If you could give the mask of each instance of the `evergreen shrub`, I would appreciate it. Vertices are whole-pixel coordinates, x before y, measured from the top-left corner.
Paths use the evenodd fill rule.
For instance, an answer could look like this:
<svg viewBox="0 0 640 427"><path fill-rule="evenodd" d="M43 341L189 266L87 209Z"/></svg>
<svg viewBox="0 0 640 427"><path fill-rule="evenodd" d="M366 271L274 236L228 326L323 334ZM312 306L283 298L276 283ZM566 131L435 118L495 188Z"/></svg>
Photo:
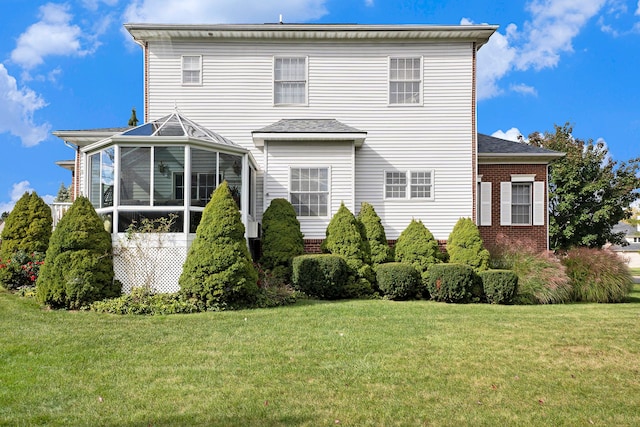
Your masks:
<svg viewBox="0 0 640 427"><path fill-rule="evenodd" d="M90 305L90 309L95 312L125 315L129 314L136 315L161 315L187 313L194 313L200 311L200 308L194 300L186 300L178 293L153 293L149 288L143 287L137 287L132 289L131 293L119 297L95 302Z"/></svg>
<svg viewBox="0 0 640 427"><path fill-rule="evenodd" d="M437 242L432 234L422 222L423 221L413 219L407 227L403 230L398 239L394 248L395 254L395 261L410 264L420 272L423 280L426 280L426 274L429 267L433 265L441 262L441 257Z"/></svg>
<svg viewBox="0 0 640 427"><path fill-rule="evenodd" d="M481 280L486 301L491 304L512 304L514 301L517 293L518 277L513 271L507 270L485 270L478 273L479 278Z"/></svg>
<svg viewBox="0 0 640 427"><path fill-rule="evenodd" d="M52 232L52 215L50 207L34 192L30 193L26 192L17 202L13 209L7 217L0 241L0 259L9 259L16 251L22 251L28 254L38 252L46 252Z"/></svg>
<svg viewBox="0 0 640 427"><path fill-rule="evenodd" d="M251 259L245 238L245 228L241 221L238 207L232 196L226 180L214 192L211 199L205 208L194 241L189 250L179 281L181 292L186 299L194 298L208 310L236 309L253 306L256 302L258 294L258 275Z"/></svg>
<svg viewBox="0 0 640 427"><path fill-rule="evenodd" d="M421 277L419 272L412 266L407 264L396 262L392 262L378 265L376 269L376 275L378 286L385 297L394 300L407 300L416 297L421 283Z"/></svg>
<svg viewBox="0 0 640 427"><path fill-rule="evenodd" d="M427 281L427 286L431 299L441 302L457 303L480 302L482 295L482 286L473 269L467 265L461 264L437 264L431 266L428 272Z"/></svg>
<svg viewBox="0 0 640 427"><path fill-rule="evenodd" d="M569 250L562 260L567 269L567 274L570 278L573 290L573 300L580 302L613 303L622 302L626 300L633 288L633 282L632 277L625 263L613 251L592 248L580 247Z"/></svg>
<svg viewBox="0 0 640 427"><path fill-rule="evenodd" d="M279 198L271 201L270 206L264 211L262 222L262 254L260 261L262 268L269 270L275 275L289 282L291 275L291 264L294 257L304 253L304 242L303 237L294 207L285 199Z"/></svg>
<svg viewBox="0 0 640 427"><path fill-rule="evenodd" d="M448 239L446 248L449 255L449 262L469 265L477 271L487 270L490 256L489 251L484 248L483 242L478 228L474 222L469 218L460 218L455 225Z"/></svg>
<svg viewBox="0 0 640 427"><path fill-rule="evenodd" d="M88 199L84 197L78 197L58 224L51 237L50 243L36 285L36 296L39 301L54 308L63 308L76 309L86 306L95 301L119 296L121 292L121 284L114 279L112 247L111 235L104 229L103 223Z"/></svg>
<svg viewBox="0 0 640 427"><path fill-rule="evenodd" d="M312 297L323 299L339 299L345 297L345 287L350 283L350 270L343 256L328 254L313 255L302 255L294 258L293 263L293 272L292 279L294 288Z"/></svg>
<svg viewBox="0 0 640 427"><path fill-rule="evenodd" d="M370 257L371 263L374 267L379 264L385 263L391 260L391 249L388 244L384 228L380 218L371 204L363 202L357 218L364 230L364 235L370 249Z"/></svg>

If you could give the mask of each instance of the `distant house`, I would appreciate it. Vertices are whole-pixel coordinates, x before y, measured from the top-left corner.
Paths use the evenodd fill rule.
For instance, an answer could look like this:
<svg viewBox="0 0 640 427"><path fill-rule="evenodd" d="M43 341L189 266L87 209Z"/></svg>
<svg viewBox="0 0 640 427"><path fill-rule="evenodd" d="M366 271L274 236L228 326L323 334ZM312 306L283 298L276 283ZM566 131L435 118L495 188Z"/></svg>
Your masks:
<svg viewBox="0 0 640 427"><path fill-rule="evenodd" d="M308 251L318 251L330 219L342 202L356 215L362 202L372 203L381 218L388 237L393 243L413 218L422 220L438 240L445 241L459 217L473 217L488 245L500 237L529 240L538 250L548 249L547 165L564 154L476 133L476 54L498 27L487 25L434 26L422 25L318 25L296 24L236 25L181 25L125 24L126 28L144 52L144 124L133 128L63 131L54 134L76 147L73 194L88 196L98 212L106 218L116 244L132 221L175 214L177 218L164 258L175 269L166 277L177 277L210 194L224 180L228 181L239 206L249 242L259 241L262 214L273 198L289 199L297 212Z"/></svg>
<svg viewBox="0 0 640 427"><path fill-rule="evenodd" d="M613 227L613 232L620 233L620 232L624 233L628 245L624 246L620 245L611 245L609 248L619 254L627 263L632 268L640 268L640 224L636 226L633 226L625 222L620 222Z"/></svg>

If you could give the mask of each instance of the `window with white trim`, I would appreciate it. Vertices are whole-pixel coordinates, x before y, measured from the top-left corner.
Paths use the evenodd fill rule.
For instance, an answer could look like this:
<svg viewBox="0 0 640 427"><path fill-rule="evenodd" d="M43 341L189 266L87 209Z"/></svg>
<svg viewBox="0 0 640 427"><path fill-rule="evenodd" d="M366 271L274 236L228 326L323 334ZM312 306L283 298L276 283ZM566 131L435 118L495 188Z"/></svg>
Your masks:
<svg viewBox="0 0 640 427"><path fill-rule="evenodd" d="M328 216L329 210L328 206L329 200L329 167L310 167L308 168L290 168L290 201L296 212L297 216L305 217Z"/></svg>
<svg viewBox="0 0 640 427"><path fill-rule="evenodd" d="M433 175L432 171L385 171L385 198L390 199L433 199Z"/></svg>
<svg viewBox="0 0 640 427"><path fill-rule="evenodd" d="M531 225L532 209L532 183L512 183L511 196L511 221L512 225Z"/></svg>
<svg viewBox="0 0 640 427"><path fill-rule="evenodd" d="M541 181L534 181L535 175L512 175L511 182L500 182L500 225L504 226L517 225L545 225L545 183Z"/></svg>
<svg viewBox="0 0 640 427"><path fill-rule="evenodd" d="M418 104L421 102L422 60L420 57L410 57L406 58L390 58L389 69L389 104L395 105L398 104Z"/></svg>
<svg viewBox="0 0 640 427"><path fill-rule="evenodd" d="M279 105L293 105L306 104L307 92L307 76L306 57L279 57L274 59L274 104Z"/></svg>
<svg viewBox="0 0 640 427"><path fill-rule="evenodd" d="M202 82L201 78L202 70L202 56L198 55L183 55L182 58L182 84L187 85L200 85Z"/></svg>

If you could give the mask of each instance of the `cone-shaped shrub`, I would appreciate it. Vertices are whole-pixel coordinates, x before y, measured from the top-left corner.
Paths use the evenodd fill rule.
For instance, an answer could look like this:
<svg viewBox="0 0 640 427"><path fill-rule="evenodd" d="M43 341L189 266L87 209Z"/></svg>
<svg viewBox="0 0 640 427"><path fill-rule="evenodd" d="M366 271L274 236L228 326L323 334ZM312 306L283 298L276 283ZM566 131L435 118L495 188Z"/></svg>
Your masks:
<svg viewBox="0 0 640 427"><path fill-rule="evenodd" d="M16 251L22 251L26 253L42 252L43 254L47 249L52 231L52 216L50 207L38 196L36 192L29 193L25 192L7 218L2 233L0 252L0 259L9 259Z"/></svg>
<svg viewBox="0 0 640 427"><path fill-rule="evenodd" d="M262 222L263 231L262 240L262 255L260 261L262 267L271 270L280 270L285 272L285 280L291 277L291 263L293 258L304 253L304 246L303 235L300 229L300 224L296 217L295 209L290 202L282 198L271 200L270 206L264 211Z"/></svg>
<svg viewBox="0 0 640 427"><path fill-rule="evenodd" d="M485 249L478 228L470 218L460 218L455 225L448 239L446 248L450 258L448 262L468 265L478 271L482 271L487 270L490 256L489 251Z"/></svg>
<svg viewBox="0 0 640 427"><path fill-rule="evenodd" d="M244 235L245 231L237 206L225 181L214 192L203 213L201 221L196 231L196 237L188 253L179 282L183 294L188 298L194 298L204 305L205 309L231 309L251 306L255 303L258 292L258 275L253 265Z"/></svg>
<svg viewBox="0 0 640 427"><path fill-rule="evenodd" d="M426 278L425 274L428 268L432 265L441 262L438 244L433 235L421 221L413 219L404 231L400 235L395 246L395 261L412 265L419 271L424 279Z"/></svg>
<svg viewBox="0 0 640 427"><path fill-rule="evenodd" d="M370 249L371 263L374 266L387 262L391 259L391 250L388 244L384 228L379 217L371 204L363 202L360 211L358 215L358 219L364 229L364 233Z"/></svg>
<svg viewBox="0 0 640 427"><path fill-rule="evenodd" d="M101 299L119 296L121 291L121 284L114 279L111 236L105 229L102 221L87 198L79 196L59 222L51 237L50 244L36 284L36 294L39 301L54 308L65 308L76 309Z"/></svg>
<svg viewBox="0 0 640 427"><path fill-rule="evenodd" d="M353 270L357 277L365 279L372 283L375 279L374 273L370 266L370 250L365 236L363 236L363 228L357 219L346 206L342 203L339 209L332 218L326 230L326 238L321 245L323 252L326 252L344 257L349 267Z"/></svg>

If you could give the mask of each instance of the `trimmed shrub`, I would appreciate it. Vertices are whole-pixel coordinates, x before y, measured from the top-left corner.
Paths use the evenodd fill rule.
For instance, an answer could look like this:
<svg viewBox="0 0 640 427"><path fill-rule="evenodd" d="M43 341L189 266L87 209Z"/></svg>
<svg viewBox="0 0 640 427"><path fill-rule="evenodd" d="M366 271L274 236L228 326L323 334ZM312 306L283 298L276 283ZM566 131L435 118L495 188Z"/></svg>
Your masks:
<svg viewBox="0 0 640 427"><path fill-rule="evenodd" d="M105 229L102 221L88 199L84 197L78 197L58 224L51 237L50 244L36 284L36 296L39 301L54 308L79 309L95 301L120 296L121 284L114 279L111 235Z"/></svg>
<svg viewBox="0 0 640 427"><path fill-rule="evenodd" d="M370 261L370 251L368 243L363 233L363 228L357 219L345 205L341 202L341 206L332 218L326 229L326 239L322 242L321 247L323 252L341 256L345 258L347 264L357 278L363 278L372 283L375 279L375 275L369 265Z"/></svg>
<svg viewBox="0 0 640 427"><path fill-rule="evenodd" d="M485 249L478 228L470 218L460 218L455 225L449 236L446 248L449 255L449 262L469 265L477 271L482 271L487 269L490 256L489 251Z"/></svg>
<svg viewBox="0 0 640 427"><path fill-rule="evenodd" d="M507 270L486 270L478 273L478 275L482 283L483 290L486 301L491 304L509 304L513 303L517 293L518 281L518 277L513 271Z"/></svg>
<svg viewBox="0 0 640 427"><path fill-rule="evenodd" d="M395 246L395 261L411 265L419 271L423 279L426 280L426 273L428 268L433 265L441 262L440 253L437 242L432 234L420 220L413 219L407 227L400 235Z"/></svg>
<svg viewBox="0 0 640 427"><path fill-rule="evenodd" d="M52 216L50 207L34 192L31 193L25 192L23 196L19 199L11 212L5 222L0 241L0 259L8 259L12 256L14 252L21 251L28 253L40 252L45 253L48 247L52 232Z"/></svg>
<svg viewBox="0 0 640 427"><path fill-rule="evenodd" d="M518 277L518 289L514 304L543 304L566 303L572 301L572 287L565 268L556 256L551 251L541 252L536 252L534 246L528 242L501 241L493 250L491 262L491 268L513 270Z"/></svg>
<svg viewBox="0 0 640 427"><path fill-rule="evenodd" d="M377 265L376 271L376 277L379 288L387 298L394 300L405 300L413 298L417 295L421 282L421 277L419 272L412 266L407 264L396 262Z"/></svg>
<svg viewBox="0 0 640 427"><path fill-rule="evenodd" d="M131 293L117 298L103 300L92 303L90 309L95 312L125 315L127 314L142 315L161 315L185 313L194 313L200 311L200 309L194 300L186 300L178 293L164 293L156 294L145 287L137 287L132 289Z"/></svg>
<svg viewBox="0 0 640 427"><path fill-rule="evenodd" d="M226 180L214 192L211 199L205 208L194 241L189 250L179 281L181 292L187 299L193 298L210 310L236 309L255 305L258 293L258 274L252 262L244 235L245 231L237 205L233 198Z"/></svg>
<svg viewBox="0 0 640 427"><path fill-rule="evenodd" d="M292 279L294 288L312 297L323 299L337 299L345 297L344 291L350 280L350 270L344 258L338 255L324 254L318 255L304 255L293 258L293 272Z"/></svg>
<svg viewBox="0 0 640 427"><path fill-rule="evenodd" d="M573 300L580 302L615 303L624 302L634 287L632 277L624 261L611 251L592 248L581 247L569 250L561 262L565 265L573 288Z"/></svg>
<svg viewBox="0 0 640 427"><path fill-rule="evenodd" d="M427 277L427 287L432 300L443 302L456 303L479 302L482 296L481 284L474 271L471 267L463 264L437 264L430 267Z"/></svg>
<svg viewBox="0 0 640 427"><path fill-rule="evenodd" d="M261 266L288 281L291 276L291 265L293 257L304 254L304 246L303 235L300 229L300 224L296 216L295 209L287 199L280 198L272 200L269 206L264 212L262 222L262 255L260 259Z"/></svg>
<svg viewBox="0 0 640 427"><path fill-rule="evenodd" d="M391 260L391 249L388 244L384 228L379 217L371 204L363 202L357 218L363 228L365 239L367 240L370 250L370 257L372 266L385 263Z"/></svg>

